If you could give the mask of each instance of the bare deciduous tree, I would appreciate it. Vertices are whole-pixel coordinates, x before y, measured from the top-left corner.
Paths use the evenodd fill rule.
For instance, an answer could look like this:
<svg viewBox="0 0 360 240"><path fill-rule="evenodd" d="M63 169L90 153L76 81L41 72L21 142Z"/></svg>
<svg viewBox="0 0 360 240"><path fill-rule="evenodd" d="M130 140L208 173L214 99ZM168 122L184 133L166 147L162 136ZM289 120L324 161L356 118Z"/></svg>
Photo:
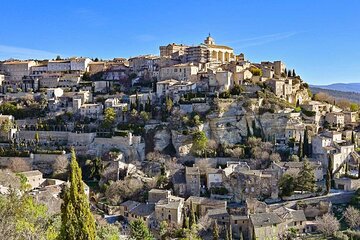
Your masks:
<svg viewBox="0 0 360 240"><path fill-rule="evenodd" d="M150 152L146 155L146 159L149 161L159 162L160 163L164 163L167 157L163 154L158 151L153 151L155 152Z"/></svg>
<svg viewBox="0 0 360 240"><path fill-rule="evenodd" d="M54 163L52 165L53 170L55 174L59 173L63 173L67 171L67 168L69 164L69 161L66 155L58 155L60 156L56 157Z"/></svg>
<svg viewBox="0 0 360 240"><path fill-rule="evenodd" d="M232 157L240 159L244 154L244 149L239 147L235 147L237 148L232 149L230 153Z"/></svg>
<svg viewBox="0 0 360 240"><path fill-rule="evenodd" d="M360 225L360 211L351 206L349 206L344 213L343 216L344 217L346 222L349 226L349 227L354 229L359 227Z"/></svg>
<svg viewBox="0 0 360 240"><path fill-rule="evenodd" d="M316 224L318 231L322 233L326 236L328 237L333 235L339 230L340 226L340 224L336 217L329 213L327 213L322 216L323 217L317 218L316 219Z"/></svg>
<svg viewBox="0 0 360 240"><path fill-rule="evenodd" d="M281 161L281 157L280 154L276 153L272 153L270 156L270 160L276 163Z"/></svg>
<svg viewBox="0 0 360 240"><path fill-rule="evenodd" d="M126 199L129 199L133 197L140 192L140 191L144 186L143 182L139 179L135 178L125 178L124 180L120 180L112 183L110 185L107 189L105 193L105 195L108 201L113 204L117 204L121 202Z"/></svg>
<svg viewBox="0 0 360 240"><path fill-rule="evenodd" d="M30 163L23 158L15 157L13 158L11 158L9 162L7 167L14 172L19 172L30 171L32 168Z"/></svg>

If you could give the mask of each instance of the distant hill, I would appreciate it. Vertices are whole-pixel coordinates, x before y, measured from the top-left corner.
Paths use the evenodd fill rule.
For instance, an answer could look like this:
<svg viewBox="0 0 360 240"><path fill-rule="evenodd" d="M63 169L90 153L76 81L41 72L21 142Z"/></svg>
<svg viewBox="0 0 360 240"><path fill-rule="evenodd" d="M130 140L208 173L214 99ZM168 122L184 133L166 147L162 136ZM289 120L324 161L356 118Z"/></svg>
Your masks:
<svg viewBox="0 0 360 240"><path fill-rule="evenodd" d="M360 83L358 84L354 84L358 87L357 88L356 90L355 88L347 91L335 90L328 89L322 88L325 86L310 86L310 89L313 94L315 94L319 92L324 92L333 97L337 99L344 99L360 104Z"/></svg>
<svg viewBox="0 0 360 240"><path fill-rule="evenodd" d="M314 85L310 87L312 87L324 89L339 91L348 92L355 92L360 93L360 83L334 83L336 84L324 85Z"/></svg>

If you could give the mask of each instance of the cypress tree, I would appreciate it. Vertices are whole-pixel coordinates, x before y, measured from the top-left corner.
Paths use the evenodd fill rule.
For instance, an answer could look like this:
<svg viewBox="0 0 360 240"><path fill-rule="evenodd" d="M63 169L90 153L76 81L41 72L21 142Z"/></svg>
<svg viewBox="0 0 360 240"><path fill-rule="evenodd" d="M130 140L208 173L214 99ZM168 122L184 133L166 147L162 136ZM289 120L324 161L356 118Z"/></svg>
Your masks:
<svg viewBox="0 0 360 240"><path fill-rule="evenodd" d="M293 69L292 72L292 76L295 77L296 77L295 69Z"/></svg>
<svg viewBox="0 0 360 240"><path fill-rule="evenodd" d="M190 229L194 227L193 226L197 225L196 224L196 220L195 211L194 211L192 202L190 202L190 210L189 225Z"/></svg>
<svg viewBox="0 0 360 240"><path fill-rule="evenodd" d="M239 240L243 240L244 239L242 231L240 231L240 236Z"/></svg>
<svg viewBox="0 0 360 240"><path fill-rule="evenodd" d="M298 156L300 160L301 161L303 157L303 147L302 138L300 135L299 147L298 152Z"/></svg>
<svg viewBox="0 0 360 240"><path fill-rule="evenodd" d="M214 221L213 232L213 240L219 240L219 228L216 220Z"/></svg>
<svg viewBox="0 0 360 240"><path fill-rule="evenodd" d="M326 176L326 193L327 195L330 191L331 187L331 174L328 168Z"/></svg>
<svg viewBox="0 0 360 240"><path fill-rule="evenodd" d="M308 136L308 132L306 129L304 132L303 147L303 156L309 157L309 143Z"/></svg>
<svg viewBox="0 0 360 240"><path fill-rule="evenodd" d="M70 185L65 187L63 195L63 202L61 206L61 239L68 240L95 240L96 234L95 220L90 210L88 198L84 191L84 184L82 178L81 170L77 162L74 149L72 149L71 154L71 159L69 179Z"/></svg>
<svg viewBox="0 0 360 240"><path fill-rule="evenodd" d="M291 71L289 69L288 73L288 77L291 77Z"/></svg>

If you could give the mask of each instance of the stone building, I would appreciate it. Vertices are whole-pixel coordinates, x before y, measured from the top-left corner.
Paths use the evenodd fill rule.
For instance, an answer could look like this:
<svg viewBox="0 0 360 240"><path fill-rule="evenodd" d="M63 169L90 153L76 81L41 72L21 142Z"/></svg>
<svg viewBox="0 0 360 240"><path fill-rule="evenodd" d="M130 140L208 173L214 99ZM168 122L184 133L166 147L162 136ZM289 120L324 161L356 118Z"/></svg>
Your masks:
<svg viewBox="0 0 360 240"><path fill-rule="evenodd" d="M224 180L224 185L232 196L234 201L243 201L248 198L259 198L263 199L270 198L274 199L278 198L278 190L277 181L276 177L269 173L265 171L259 170L243 170L239 171L235 171L231 175Z"/></svg>
<svg viewBox="0 0 360 240"><path fill-rule="evenodd" d="M172 66L164 67L160 69L159 78L159 80L174 79L180 81L187 81L196 80L198 71L199 71L199 67L195 65L192 63L185 63L181 64L177 64Z"/></svg>
<svg viewBox="0 0 360 240"><path fill-rule="evenodd" d="M227 46L221 45L216 45L215 41L210 35L205 39L203 44L199 45L200 46L188 47L186 50L186 61L188 62L205 63L209 62L224 63L228 63L236 60L233 49Z"/></svg>
<svg viewBox="0 0 360 240"><path fill-rule="evenodd" d="M1 71L5 72L8 76L8 80L11 82L19 82L25 77L30 75L31 73L31 68L36 65L36 61L7 61L0 64L0 71Z"/></svg>
<svg viewBox="0 0 360 240"><path fill-rule="evenodd" d="M200 196L200 172L198 167L186 167L185 169L186 187L186 191L189 196Z"/></svg>
<svg viewBox="0 0 360 240"><path fill-rule="evenodd" d="M156 203L161 200L164 199L168 199L171 194L171 192L170 190L156 189L151 189L148 193L148 202L151 203Z"/></svg>
<svg viewBox="0 0 360 240"><path fill-rule="evenodd" d="M256 214L250 215L250 228L249 232L250 234L250 238L248 239L254 239L263 240L272 239L274 240L279 238L279 234L285 230L286 226L283 222L281 218L275 213L260 213Z"/></svg>
<svg viewBox="0 0 360 240"><path fill-rule="evenodd" d="M179 44L171 43L173 44L169 44L166 46L161 46L159 47L160 51L160 57L165 57L174 59L178 59L182 56L184 55L186 50L189 46L183 45L184 44Z"/></svg>
<svg viewBox="0 0 360 240"><path fill-rule="evenodd" d="M38 170L35 170L31 171L21 172L22 175L26 177L27 181L27 185L28 183L31 187L31 189L37 188L41 186L44 183L45 179L43 179L43 174Z"/></svg>
<svg viewBox="0 0 360 240"><path fill-rule="evenodd" d="M159 223L163 221L165 221L172 225L177 226L181 226L181 225L183 221L183 214L184 199L182 198L170 199L172 198L166 198L168 199L163 199L157 202L155 206L155 215L156 219Z"/></svg>
<svg viewBox="0 0 360 240"><path fill-rule="evenodd" d="M227 206L227 202L225 201L213 199L202 197L190 196L186 201L185 203L189 210L191 205L197 215L200 217L205 216L210 209L219 209L226 210Z"/></svg>
<svg viewBox="0 0 360 240"><path fill-rule="evenodd" d="M325 121L327 121L331 126L338 127L343 127L345 123L344 113L332 112L328 112L325 117Z"/></svg>

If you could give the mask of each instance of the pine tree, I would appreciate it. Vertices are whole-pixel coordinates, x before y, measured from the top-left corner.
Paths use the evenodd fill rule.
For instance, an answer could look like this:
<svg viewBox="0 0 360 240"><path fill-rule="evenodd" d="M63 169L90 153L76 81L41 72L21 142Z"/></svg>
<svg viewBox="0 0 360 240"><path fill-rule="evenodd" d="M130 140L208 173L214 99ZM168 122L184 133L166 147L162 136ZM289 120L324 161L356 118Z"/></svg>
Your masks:
<svg viewBox="0 0 360 240"><path fill-rule="evenodd" d="M95 229L95 221L93 216L90 210L88 198L84 191L84 184L82 178L81 170L77 162L74 149L72 149L71 154L72 154L71 158L70 171L69 178L70 186L66 186L63 195L63 202L61 206L61 219L62 223L61 228L61 239L68 240L94 240L96 236Z"/></svg>
<svg viewBox="0 0 360 240"><path fill-rule="evenodd" d="M293 69L292 72L292 76L295 77L296 77L295 69Z"/></svg>
<svg viewBox="0 0 360 240"><path fill-rule="evenodd" d="M309 162L307 158L304 158L303 162L303 166L299 174L298 179L298 185L301 191L308 191L313 192L315 188L315 180L314 171Z"/></svg>
<svg viewBox="0 0 360 240"><path fill-rule="evenodd" d="M216 220L214 221L213 232L213 240L219 240L219 228Z"/></svg>
<svg viewBox="0 0 360 240"><path fill-rule="evenodd" d="M291 77L291 71L289 69L288 73L288 77Z"/></svg>
<svg viewBox="0 0 360 240"><path fill-rule="evenodd" d="M153 240L154 238L143 220L139 219L137 220L135 220L130 223L130 231L131 239L140 240Z"/></svg>

